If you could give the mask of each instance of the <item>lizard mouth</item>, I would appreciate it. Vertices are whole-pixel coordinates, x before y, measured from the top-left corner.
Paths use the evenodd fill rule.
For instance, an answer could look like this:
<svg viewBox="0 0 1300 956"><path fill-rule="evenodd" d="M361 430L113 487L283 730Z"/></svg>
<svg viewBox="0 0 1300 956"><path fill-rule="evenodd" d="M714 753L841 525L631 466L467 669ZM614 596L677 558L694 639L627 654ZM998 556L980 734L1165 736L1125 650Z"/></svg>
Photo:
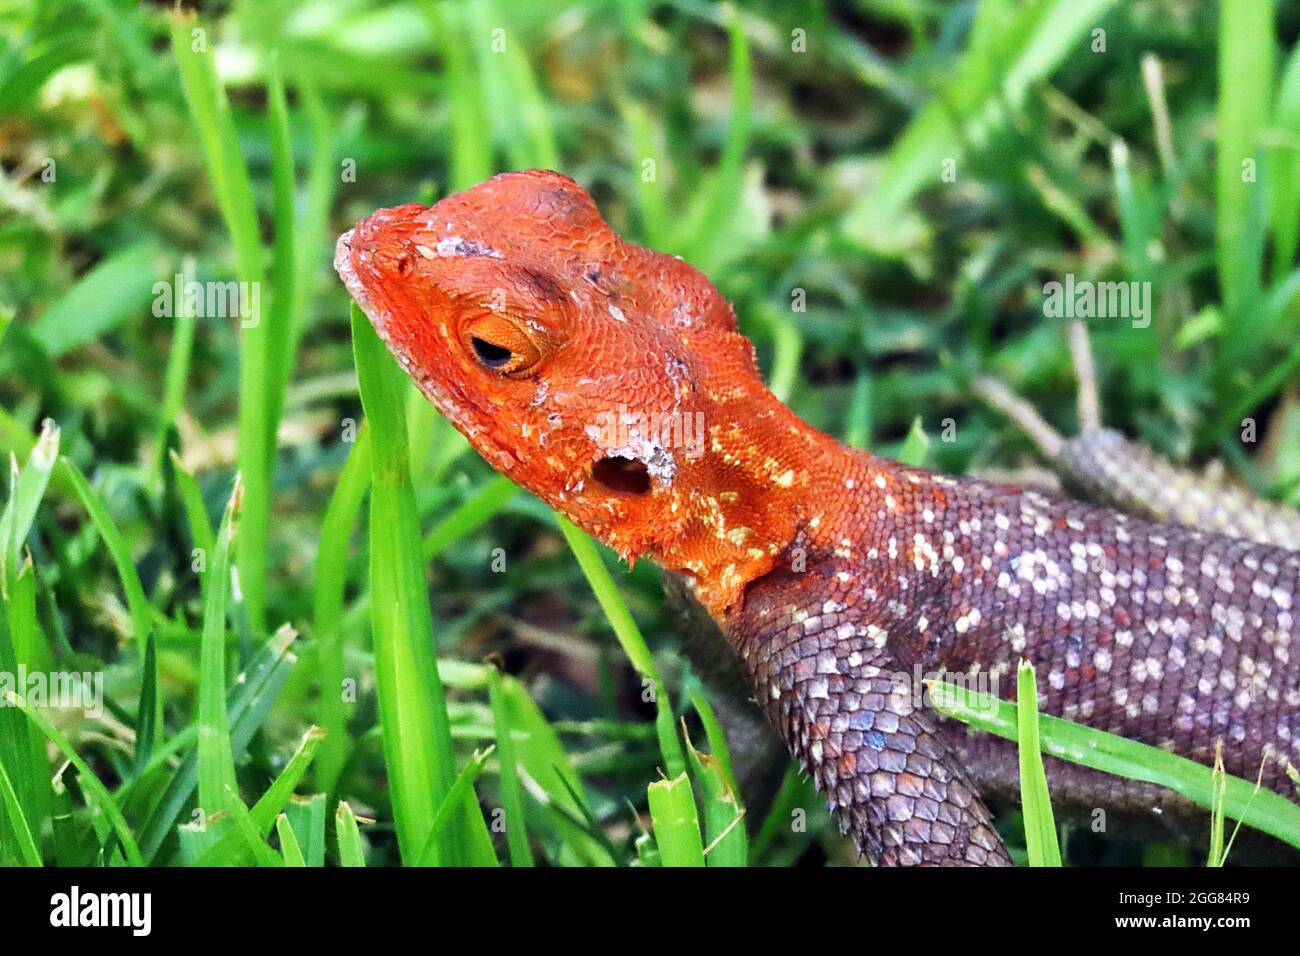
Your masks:
<svg viewBox="0 0 1300 956"><path fill-rule="evenodd" d="M647 465L638 459L618 456L607 456L596 461L592 469L592 479L609 490L619 494L636 495L643 495L649 492L651 485L651 479Z"/></svg>

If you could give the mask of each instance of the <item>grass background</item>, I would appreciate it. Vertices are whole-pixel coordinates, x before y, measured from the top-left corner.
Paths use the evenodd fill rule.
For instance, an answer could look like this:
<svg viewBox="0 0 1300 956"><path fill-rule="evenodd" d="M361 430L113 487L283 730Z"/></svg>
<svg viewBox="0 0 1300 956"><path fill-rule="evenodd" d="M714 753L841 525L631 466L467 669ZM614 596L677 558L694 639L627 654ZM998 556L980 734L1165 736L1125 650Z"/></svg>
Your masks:
<svg viewBox="0 0 1300 956"><path fill-rule="evenodd" d="M124 0L43 0L0 5L0 442L21 470L3 492L0 666L103 672L106 716L0 707L0 863L662 863L841 864L854 858L807 783L792 773L768 818L738 820L729 763L705 694L678 655L654 568L626 569L486 467L395 371L328 266L333 236L380 206L437 198L503 169L554 166L584 183L622 234L700 265L735 304L771 387L808 421L850 442L956 473L1012 467L1028 459L1029 441L971 397L970 375L991 372L1025 395L1062 431L1073 432L1073 378L1060 323L1042 317L1042 283L1061 278L1150 281L1155 309L1150 329L1104 320L1093 326L1106 422L1182 461L1224 457L1244 480L1269 496L1300 504L1300 277L1295 261L1300 222L1300 5L1288 2L862 0L839 3L306 2L205 3L198 18ZM175 276L259 283L261 322L154 310L154 284ZM1063 855L1074 863L1200 863L1203 853L1064 826ZM1003 807L998 822L1016 852L1055 829ZM1257 442L1240 440L1244 417L1256 421Z"/></svg>

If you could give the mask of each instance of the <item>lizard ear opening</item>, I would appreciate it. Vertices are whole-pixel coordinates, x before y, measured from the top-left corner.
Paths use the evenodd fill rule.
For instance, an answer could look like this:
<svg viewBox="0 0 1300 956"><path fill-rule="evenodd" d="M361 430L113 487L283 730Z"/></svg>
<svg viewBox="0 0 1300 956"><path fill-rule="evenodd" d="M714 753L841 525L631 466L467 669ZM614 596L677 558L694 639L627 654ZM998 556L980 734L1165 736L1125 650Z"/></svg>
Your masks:
<svg viewBox="0 0 1300 956"><path fill-rule="evenodd" d="M651 482L646 464L638 459L610 456L597 460L592 470L592 478L607 489L621 494L644 495L650 490Z"/></svg>

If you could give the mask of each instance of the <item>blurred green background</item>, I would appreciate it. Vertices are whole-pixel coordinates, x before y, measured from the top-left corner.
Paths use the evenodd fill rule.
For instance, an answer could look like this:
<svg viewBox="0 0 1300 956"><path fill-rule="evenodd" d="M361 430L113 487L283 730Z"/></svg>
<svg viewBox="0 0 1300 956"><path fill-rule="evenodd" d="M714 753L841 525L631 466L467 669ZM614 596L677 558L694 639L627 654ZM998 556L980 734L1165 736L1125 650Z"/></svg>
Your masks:
<svg viewBox="0 0 1300 956"><path fill-rule="evenodd" d="M329 266L334 236L379 207L439 198L502 170L552 166L580 181L623 236L698 264L734 304L771 387L810 423L887 456L923 430L925 465L957 473L1006 470L1033 459L1027 438L971 397L970 376L991 373L1028 398L1066 435L1075 432L1073 375L1061 322L1043 317L1043 283L1064 278L1151 282L1152 327L1102 319L1092 324L1105 421L1183 462L1221 457L1261 493L1300 504L1300 276L1295 263L1300 217L1300 3L1155 0L769 2L258 2L202 4L197 16L130 0L0 1L0 447L24 469L7 496L3 663L104 672L108 712L100 720L51 711L62 746L12 708L0 711L1 862L99 863L140 862L293 862L390 863L428 859L411 841L432 827L443 862L673 863L648 831L672 818L673 789L654 790L678 716L708 752L709 708L679 654L655 568L609 569L655 656L667 699L656 710L613 632L636 644L617 608L598 604L549 509L501 482L413 392L403 401L411 477L386 503L415 522L371 528L363 421L345 291ZM749 864L844 864L855 858L809 785L792 773L770 816L744 820ZM249 330L232 317L158 313L156 284L180 273L199 282L256 281L263 321ZM368 568L372 540L427 578L431 614L377 624ZM1066 828L1067 857L1078 863L1197 862L1186 849ZM219 523L238 469L244 490L233 554L240 588L212 587L226 553ZM418 644L430 618L443 680L423 672ZM58 461L31 454L45 418L58 423ZM383 660L411 659L414 684L376 682ZM707 816L718 774L704 760L691 774ZM997 808L1011 845L1022 845L1017 809ZM1258 423L1258 441L1242 444L1242 419ZM418 711L403 748L395 727Z"/></svg>

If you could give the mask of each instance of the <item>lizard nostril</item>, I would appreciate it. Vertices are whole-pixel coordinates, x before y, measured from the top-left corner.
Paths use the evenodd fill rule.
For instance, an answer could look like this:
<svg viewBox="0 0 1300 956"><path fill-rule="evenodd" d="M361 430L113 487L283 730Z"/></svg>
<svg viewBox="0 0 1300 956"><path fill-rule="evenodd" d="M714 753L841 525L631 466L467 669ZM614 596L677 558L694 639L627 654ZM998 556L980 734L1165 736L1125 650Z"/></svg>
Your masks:
<svg viewBox="0 0 1300 956"><path fill-rule="evenodd" d="M592 478L613 492L626 494L641 495L650 491L651 482L646 464L640 460L613 456L600 459L592 468Z"/></svg>

